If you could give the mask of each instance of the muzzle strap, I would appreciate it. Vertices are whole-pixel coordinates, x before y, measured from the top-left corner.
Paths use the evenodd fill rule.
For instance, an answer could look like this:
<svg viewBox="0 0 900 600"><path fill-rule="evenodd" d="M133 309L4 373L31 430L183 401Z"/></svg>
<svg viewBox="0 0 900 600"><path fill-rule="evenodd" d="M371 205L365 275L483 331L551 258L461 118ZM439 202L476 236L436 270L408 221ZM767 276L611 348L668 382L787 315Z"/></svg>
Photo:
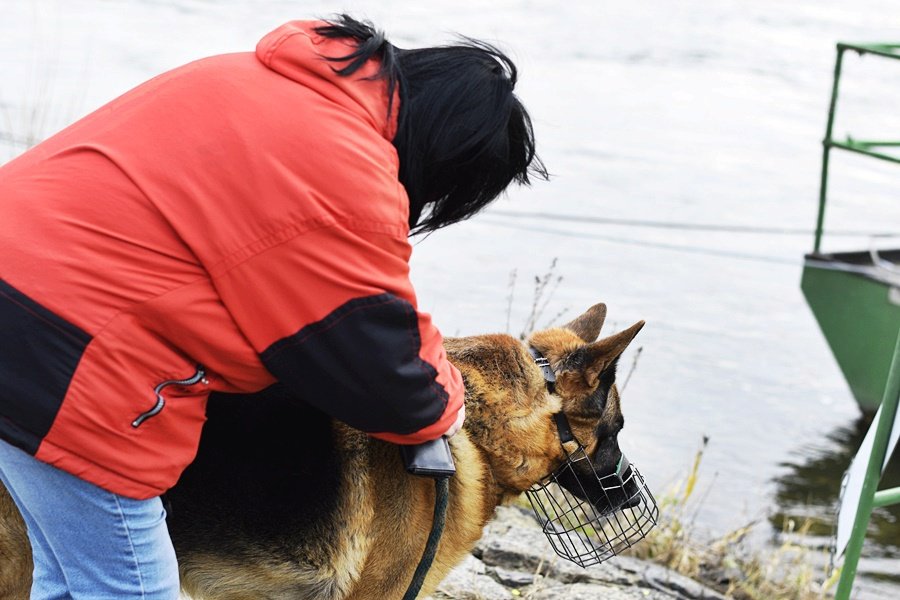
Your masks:
<svg viewBox="0 0 900 600"><path fill-rule="evenodd" d="M567 418L565 414L561 412L553 414L553 418L557 427L560 440L563 444L572 441L576 441Z"/></svg>

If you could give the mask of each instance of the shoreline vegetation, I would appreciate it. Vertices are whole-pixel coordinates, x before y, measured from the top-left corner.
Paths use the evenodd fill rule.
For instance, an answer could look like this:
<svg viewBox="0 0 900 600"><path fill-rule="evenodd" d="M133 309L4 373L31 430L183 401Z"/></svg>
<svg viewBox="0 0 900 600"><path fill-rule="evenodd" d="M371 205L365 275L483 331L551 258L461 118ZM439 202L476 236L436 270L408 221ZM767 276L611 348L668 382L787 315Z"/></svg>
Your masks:
<svg viewBox="0 0 900 600"><path fill-rule="evenodd" d="M624 555L652 562L718 591L734 600L827 600L840 572L829 573L814 565L829 562L811 560L813 555L823 551L795 542L806 536L814 525L812 520L785 519L774 548L754 548L747 544L747 538L759 523L754 521L713 539L701 534L696 524L705 496L697 496L701 463L710 438L704 437L687 475L657 498L660 509L659 525ZM554 257L544 274L534 276L531 306L519 339L525 340L532 331L536 329L563 277L557 274L558 259ZM506 331L510 332L518 270L510 271L507 300ZM626 376L620 384L622 393L634 374L643 349L642 345L636 349ZM563 309L547 322L544 327L553 326L568 310ZM530 506L524 497L516 504L530 510Z"/></svg>
<svg viewBox="0 0 900 600"><path fill-rule="evenodd" d="M629 589L637 599L651 590L662 595L652 597L700 600L724 599L743 600L826 600L831 597L839 570L827 579L822 557L813 561L814 554L826 552L795 542L808 533L813 521L798 522L788 518L773 548L765 549L751 546L745 542L758 523L758 520L711 539L696 527L697 514L702 510L703 496L698 494L702 458L709 439L704 438L687 475L658 498L660 510L659 523L646 537L626 552L598 566L585 569L570 565L561 568L558 563L567 561L554 557L535 570L535 578L542 575L551 580L548 586L561 588L558 595L546 596L544 592L548 584L535 579L523 587L512 590L512 597L529 599L568 598L561 589L586 581L616 590L616 598L630 598ZM482 547L503 544L495 539L497 530L504 531L510 514L498 510L497 525L490 525L474 553L476 558L484 560L488 569L497 568L495 557L486 556ZM493 598L490 594L473 594L473 588L457 588L449 596L437 594L436 598L457 597L484 599ZM540 530L527 501L523 495L514 505L532 522L531 527ZM521 557L506 560L514 565L528 567L528 560ZM542 538L532 544L537 547L547 546ZM502 583L507 583L497 576L503 569L492 575ZM637 575L629 580L621 572ZM657 574L651 564L662 568ZM603 588L604 595L614 593ZM584 572L582 579L577 572Z"/></svg>
<svg viewBox="0 0 900 600"><path fill-rule="evenodd" d="M697 516L702 508L703 498L696 495L702 458L710 438L704 437L687 476L659 497L660 523L646 538L629 550L628 555L654 562L711 587L736 600L822 600L832 597L830 591L836 582L837 571L830 576L811 559L814 554L825 551L794 543L796 538L806 536L813 524L810 518L798 523L795 519L786 519L782 530L776 537L778 544L770 551L746 546L745 540L757 525L755 521L710 540L700 534L695 525Z"/></svg>

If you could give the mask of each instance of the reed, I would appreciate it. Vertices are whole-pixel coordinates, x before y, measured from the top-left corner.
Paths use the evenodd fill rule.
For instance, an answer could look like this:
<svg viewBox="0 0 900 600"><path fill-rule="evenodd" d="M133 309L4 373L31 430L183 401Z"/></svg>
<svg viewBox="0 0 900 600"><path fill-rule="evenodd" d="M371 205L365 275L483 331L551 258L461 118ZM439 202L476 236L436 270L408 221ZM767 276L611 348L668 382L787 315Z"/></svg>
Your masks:
<svg viewBox="0 0 900 600"><path fill-rule="evenodd" d="M818 551L794 542L807 534L813 522L808 519L799 523L791 519L786 520L782 531L775 537L780 541L774 549L751 548L746 542L757 523L752 522L731 531L711 541L697 530L696 518L702 507L702 497L696 496L702 461L709 439L705 436L686 477L674 485L658 499L660 510L660 524L643 540L628 551L628 555L653 561L710 586L736 600L822 600L829 597L830 582L826 581L826 572L818 573L811 556Z"/></svg>

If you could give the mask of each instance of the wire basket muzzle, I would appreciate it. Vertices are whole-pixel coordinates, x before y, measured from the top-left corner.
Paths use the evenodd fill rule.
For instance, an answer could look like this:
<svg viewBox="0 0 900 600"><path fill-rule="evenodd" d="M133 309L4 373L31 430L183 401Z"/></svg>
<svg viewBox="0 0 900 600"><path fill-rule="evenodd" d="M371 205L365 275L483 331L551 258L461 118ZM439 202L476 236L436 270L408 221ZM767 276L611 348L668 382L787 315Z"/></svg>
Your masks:
<svg viewBox="0 0 900 600"><path fill-rule="evenodd" d="M553 473L525 492L545 535L558 555L583 567L598 564L620 553L645 537L658 521L659 509L640 472L622 456L616 472L600 476L595 470L583 448L579 448Z"/></svg>

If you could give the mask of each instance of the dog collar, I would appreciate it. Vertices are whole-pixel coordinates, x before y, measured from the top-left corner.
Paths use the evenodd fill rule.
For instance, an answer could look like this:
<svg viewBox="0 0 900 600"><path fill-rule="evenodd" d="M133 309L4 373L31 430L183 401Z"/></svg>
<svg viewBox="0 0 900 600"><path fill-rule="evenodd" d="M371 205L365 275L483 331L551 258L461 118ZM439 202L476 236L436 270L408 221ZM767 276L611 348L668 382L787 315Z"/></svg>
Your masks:
<svg viewBox="0 0 900 600"><path fill-rule="evenodd" d="M556 379L555 374L551 368L549 360L533 347L529 347L529 352L533 358L536 364L541 370L548 389L551 393L555 393L555 387Z"/></svg>
<svg viewBox="0 0 900 600"><path fill-rule="evenodd" d="M536 364L541 370L548 390L551 394L555 393L556 378L550 364L549 360L533 347L529 347L529 352L533 358ZM565 413L559 412L552 415L556 424L560 440L564 444L571 441L576 441Z"/></svg>

